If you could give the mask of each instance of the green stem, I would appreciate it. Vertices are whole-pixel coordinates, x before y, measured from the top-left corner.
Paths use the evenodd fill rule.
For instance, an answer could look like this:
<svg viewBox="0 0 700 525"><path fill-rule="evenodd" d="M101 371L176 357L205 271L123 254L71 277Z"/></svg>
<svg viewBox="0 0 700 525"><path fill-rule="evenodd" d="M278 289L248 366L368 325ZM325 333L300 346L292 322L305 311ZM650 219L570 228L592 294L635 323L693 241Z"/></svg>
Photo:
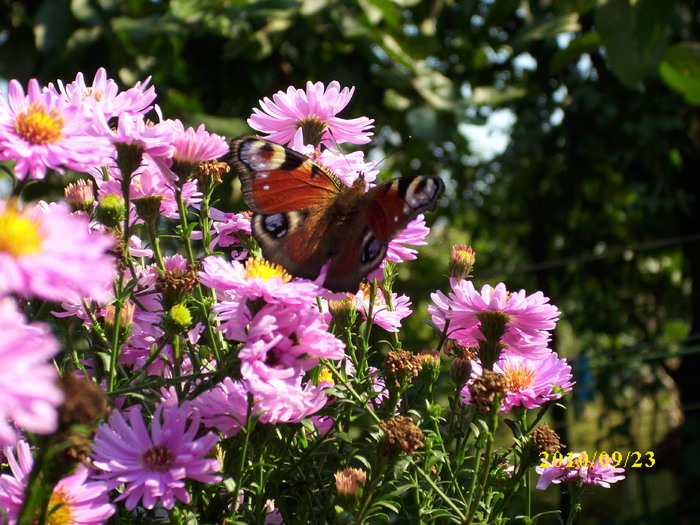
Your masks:
<svg viewBox="0 0 700 525"><path fill-rule="evenodd" d="M467 519L457 506L454 503L450 497L444 493L431 477L426 474L422 469L417 469L418 473L431 488L451 509L459 519L463 522Z"/></svg>
<svg viewBox="0 0 700 525"><path fill-rule="evenodd" d="M466 523L471 523L478 509L481 498L486 488L491 467L492 458L495 435L498 425L498 409L501 403L495 403L495 406L492 406L489 415L489 431L487 437L485 450L483 455L484 460L479 466L480 458L477 454L476 459L479 470L477 483L473 494Z"/></svg>
<svg viewBox="0 0 700 525"><path fill-rule="evenodd" d="M208 338L212 346L212 351L217 362L221 362L221 350L223 346L223 342L212 323L209 313L206 309L207 300L200 284L198 284L195 291L200 307ZM175 193L180 217L181 239L185 247L188 262L193 268L197 268L197 263L189 236L189 226L187 218L187 212L181 190L177 189ZM214 290L210 290L209 300L215 300L215 295Z"/></svg>

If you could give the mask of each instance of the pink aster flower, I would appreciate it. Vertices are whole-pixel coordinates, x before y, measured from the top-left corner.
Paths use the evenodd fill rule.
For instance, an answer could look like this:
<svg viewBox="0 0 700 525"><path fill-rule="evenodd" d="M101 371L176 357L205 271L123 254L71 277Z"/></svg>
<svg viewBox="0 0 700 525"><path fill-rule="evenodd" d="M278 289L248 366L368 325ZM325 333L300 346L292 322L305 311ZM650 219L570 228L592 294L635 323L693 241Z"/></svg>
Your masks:
<svg viewBox="0 0 700 525"><path fill-rule="evenodd" d="M362 151L355 151L348 153L338 153L326 148L315 160L328 168L334 173L349 187L361 174L368 186L373 185L379 172L376 168L377 161L366 161Z"/></svg>
<svg viewBox="0 0 700 525"><path fill-rule="evenodd" d="M521 356L504 354L493 366L493 371L504 375L507 383L507 392L502 402L501 413L508 413L516 406L522 406L528 409L536 408L548 401L559 399L566 393L570 392L574 384L572 380L571 368L564 359L559 359L556 353L552 352L543 359L537 360L529 359ZM472 380L483 373L482 367L478 361L472 361ZM462 390L462 400L466 403L471 404L469 389L469 382Z"/></svg>
<svg viewBox="0 0 700 525"><path fill-rule="evenodd" d="M110 236L100 233L90 234L88 217L81 215L72 215L67 207L59 204L41 204L37 206L28 205L20 210L16 204L0 200L0 293L14 292L23 295L57 301L72 300L74 292L97 300L108 298L105 285L115 278L114 260L106 251L115 243Z"/></svg>
<svg viewBox="0 0 700 525"><path fill-rule="evenodd" d="M267 138L271 141L286 145L291 143L297 130L311 123L310 127L316 128L320 125L322 130L320 143L329 148L334 148L336 143L345 142L364 144L370 141L373 119L362 117L351 119L341 119L336 116L349 102L354 92L354 88L341 88L337 81L332 81L327 88L321 82L313 83L308 81L305 90L289 87L286 92L280 91L270 99L266 97L259 101L261 109L253 108L253 114L248 120L249 125L254 129L268 134ZM305 142L310 143L309 139L305 136Z"/></svg>
<svg viewBox="0 0 700 525"><path fill-rule="evenodd" d="M85 173L92 167L106 164L114 154L114 149L106 135L108 130L104 119L80 110L78 106L65 104L60 95L52 89L42 90L36 79L30 79L26 96L20 83L13 79L9 84L7 99L0 97L0 160L16 160L15 173L18 179L23 180L28 176L33 179L44 179L48 168L62 174L66 168Z"/></svg>
<svg viewBox="0 0 700 525"><path fill-rule="evenodd" d="M172 144L172 131L169 126L163 125L163 123L152 125L147 125L144 115L136 114L121 113L118 119L117 128L111 132L111 138L113 142L125 144L138 144L143 150L143 152L151 156L154 160L169 159L174 154L174 147Z"/></svg>
<svg viewBox="0 0 700 525"><path fill-rule="evenodd" d="M191 127L186 130L180 120L165 120L156 125L170 134L170 144L172 148L172 156L155 159L165 178L171 181L186 181L192 176L200 162L215 159L227 152L229 148L224 138L218 135L207 132L202 124L195 130Z"/></svg>
<svg viewBox="0 0 700 525"><path fill-rule="evenodd" d="M299 376L287 380L273 379L266 381L248 381L244 380L234 381L228 377L211 389L200 394L192 403L193 410L200 415L205 426L216 429L226 437L230 437L238 433L246 423L248 411L257 416L260 422L272 424L298 422L316 413L328 403L329 397L324 390L331 385L325 382L315 386L310 382L303 383ZM253 405L249 408L249 394L252 395Z"/></svg>
<svg viewBox="0 0 700 525"><path fill-rule="evenodd" d="M23 315L18 311L14 302L10 297L0 298L0 445L4 446L14 442L16 436L13 428L7 421L12 420L16 426L40 434L47 434L56 430L58 422L57 408L63 401L63 392L57 387L58 374L55 367L46 362L59 351L58 343L48 330L39 324L27 324Z"/></svg>
<svg viewBox="0 0 700 525"><path fill-rule="evenodd" d="M289 380L274 379L267 381L255 381L247 382L247 388L253 395L256 401L252 413L261 413L259 421L263 423L275 424L280 423L297 423L321 410L328 403L329 397L324 390L332 385L328 383L322 383L316 386L311 381L303 382L300 376Z"/></svg>
<svg viewBox="0 0 700 525"><path fill-rule="evenodd" d="M448 337L457 340L462 346L479 347L478 341L483 338L480 316L489 312L499 312L507 317L506 329L501 340L505 345L504 353L521 355L533 359L545 358L551 351L548 347L550 336L549 331L554 329L560 312L540 291L528 296L524 290L517 292L508 292L504 284L500 283L494 288L486 284L478 293L471 281L465 280L457 281L452 279L452 292L446 297L440 290L430 296L435 304L430 306L428 310L438 328L444 329L446 322L450 321Z"/></svg>
<svg viewBox="0 0 700 525"><path fill-rule="evenodd" d="M87 86L83 73L79 71L74 81L66 85L59 79L58 84L59 90L68 103L79 104L83 103L88 105L95 111L101 112L106 120L123 113L132 114L145 114L152 108L151 104L156 98L154 86L148 87L151 77L147 78L144 82L137 82L132 88L121 92L116 82L108 77L105 69L100 67L95 74L91 86Z"/></svg>
<svg viewBox="0 0 700 525"><path fill-rule="evenodd" d="M391 240L388 246L386 260L393 262L400 263L406 260L415 260L417 256L417 250L406 245L417 246L422 246L427 244L426 238L430 231L426 224L424 215L420 214L415 219L408 223L407 227Z"/></svg>
<svg viewBox="0 0 700 525"><path fill-rule="evenodd" d="M390 310L385 297L380 289L377 290L371 310L373 323L390 332L398 332L401 325L401 320L409 316L412 312L410 308L411 302L407 296L403 295L399 296L395 293L391 294L391 308ZM366 321L367 316L370 311L370 286L362 283L355 297L357 307Z"/></svg>
<svg viewBox="0 0 700 525"><path fill-rule="evenodd" d="M587 452L562 455L561 464L544 467L536 467L536 472L541 475L536 485L537 489L544 490L552 483L559 484L563 482L574 482L578 481L583 484L599 485L605 488L610 488L610 484L625 479L624 473L624 468L614 466L614 462L609 456L605 455L592 461L588 460Z"/></svg>
<svg viewBox="0 0 700 525"><path fill-rule="evenodd" d="M247 420L248 408L248 391L244 381L235 381L227 377L212 388L198 395L192 402L192 409L199 414L204 425L209 428L216 428L224 437L228 438L238 433Z"/></svg>
<svg viewBox="0 0 700 525"><path fill-rule="evenodd" d="M232 251L231 258L237 260L241 260L247 257L248 253L247 249L243 248L243 239L252 235L251 224L251 213L227 213L211 207L210 214L212 221L211 241L210 248L213 252L217 247L228 248L237 245L241 246L241 251Z"/></svg>
<svg viewBox="0 0 700 525"><path fill-rule="evenodd" d="M137 199L152 197L161 197L160 208L160 214L168 218L175 219L179 218L179 210L174 187L171 181L165 178L159 166L149 157L145 157L137 170L132 177L129 197L132 202ZM182 196L186 206L198 207L202 199L202 194L198 189L196 180L191 180L184 183L181 188Z"/></svg>
<svg viewBox="0 0 700 525"><path fill-rule="evenodd" d="M79 525L103 524L115 512L115 508L109 501L109 490L103 483L87 481L89 471L83 465L79 465L75 473L58 481L49 500L48 512L53 513L47 523L67 523ZM4 452L12 474L3 474L0 478L0 508L6 510L10 525L15 524L24 501L27 479L33 467L33 460L28 443L21 440L13 447L5 447Z"/></svg>
<svg viewBox="0 0 700 525"><path fill-rule="evenodd" d="M202 284L217 291L217 295L220 299L238 302L247 299L252 301L261 298L268 302L273 302L291 305L305 305L315 300L319 294L320 288L314 283L304 280L291 280L290 276L280 267L261 259L250 259L244 264L237 261L229 262L220 257L206 257L202 264L203 269L199 274ZM219 306L219 311L223 320L230 320L225 312L230 308L226 306Z"/></svg>
<svg viewBox="0 0 700 525"><path fill-rule="evenodd" d="M116 409L110 417L108 423L100 426L94 439L93 464L102 472L95 477L102 480L112 489L125 484L122 494L115 501L126 500L125 505L128 510L134 509L140 503L150 510L160 503L166 510L174 507L176 498L185 503L190 503L190 495L185 484L185 479L193 479L203 483L218 483L222 477L216 474L221 468L220 461L206 456L219 439L211 432L197 438L200 425L199 416L195 415L188 427L188 407L157 407L154 413L150 432L147 428L141 413L141 407L137 405L125 411L126 417Z"/></svg>
<svg viewBox="0 0 700 525"><path fill-rule="evenodd" d="M160 124L170 129L172 136L172 142L174 149L173 160L177 162L197 163L214 159L222 156L230 150L225 138L219 135L207 132L203 123L196 130L191 127L185 129L183 123L178 120L166 120Z"/></svg>
<svg viewBox="0 0 700 525"><path fill-rule="evenodd" d="M318 310L306 307L293 308L283 305L267 304L258 311L251 321L244 340L246 344L237 354L241 362L241 376L248 381L258 380L263 382L273 379L288 379L296 377L318 365L320 358L339 360L344 357L344 344L328 331Z"/></svg>

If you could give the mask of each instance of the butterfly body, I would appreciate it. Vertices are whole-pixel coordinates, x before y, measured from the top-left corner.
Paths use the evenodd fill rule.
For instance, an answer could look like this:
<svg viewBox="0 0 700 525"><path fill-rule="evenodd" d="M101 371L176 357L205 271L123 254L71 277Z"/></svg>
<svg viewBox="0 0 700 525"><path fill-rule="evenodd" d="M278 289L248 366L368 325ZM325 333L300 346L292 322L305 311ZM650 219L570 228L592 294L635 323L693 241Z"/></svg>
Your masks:
<svg viewBox="0 0 700 525"><path fill-rule="evenodd" d="M386 253L388 243L420 213L434 209L445 186L439 178L424 176L403 177L383 183L367 191L364 179L360 176L349 188L332 172L312 159L285 147L257 137L241 137L232 141L228 160L239 173L244 201L253 213L252 231L261 248L265 258L282 266L293 276L316 279L325 263L329 263L324 286L334 292L356 292L362 279L380 265Z"/></svg>

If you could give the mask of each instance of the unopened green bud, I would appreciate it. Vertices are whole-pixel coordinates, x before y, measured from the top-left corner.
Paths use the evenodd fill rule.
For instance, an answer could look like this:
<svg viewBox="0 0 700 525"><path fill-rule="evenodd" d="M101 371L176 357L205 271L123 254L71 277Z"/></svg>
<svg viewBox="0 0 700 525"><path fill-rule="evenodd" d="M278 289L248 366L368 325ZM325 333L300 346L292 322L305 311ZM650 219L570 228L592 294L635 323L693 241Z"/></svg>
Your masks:
<svg viewBox="0 0 700 525"><path fill-rule="evenodd" d="M126 208L122 195L114 193L108 193L98 198L97 216L97 220L108 227L115 227L125 218Z"/></svg>

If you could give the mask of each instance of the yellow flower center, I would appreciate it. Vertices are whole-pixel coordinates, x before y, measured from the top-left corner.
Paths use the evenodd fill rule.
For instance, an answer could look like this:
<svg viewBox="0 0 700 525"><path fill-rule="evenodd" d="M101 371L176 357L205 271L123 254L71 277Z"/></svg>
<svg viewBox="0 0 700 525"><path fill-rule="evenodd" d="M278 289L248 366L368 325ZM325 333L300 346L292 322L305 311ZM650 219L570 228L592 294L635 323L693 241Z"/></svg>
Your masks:
<svg viewBox="0 0 700 525"><path fill-rule="evenodd" d="M103 94L103 90L96 89L93 87L87 87L84 93L83 94L83 98L92 98L99 102L102 98Z"/></svg>
<svg viewBox="0 0 700 525"><path fill-rule="evenodd" d="M508 366L504 368L504 372L507 383L507 390L513 392L519 392L531 386L536 376L535 371L527 367L512 367Z"/></svg>
<svg viewBox="0 0 700 525"><path fill-rule="evenodd" d="M65 124L65 120L57 109L49 110L43 104L34 102L29 105L27 110L16 117L15 122L15 132L29 143L37 145L42 145L55 143L62 139L63 135L62 130Z"/></svg>
<svg viewBox="0 0 700 525"><path fill-rule="evenodd" d="M267 281L274 277L280 277L284 283L290 281L291 276L280 266L263 259L254 258L247 261L245 265L245 278L261 278Z"/></svg>
<svg viewBox="0 0 700 525"><path fill-rule="evenodd" d="M368 281L363 281L360 285L358 293L362 292L365 299L369 302L371 294L371 285ZM377 288L374 298L374 306L378 306L381 307L386 306L386 301L384 296L381 290Z"/></svg>
<svg viewBox="0 0 700 525"><path fill-rule="evenodd" d="M75 523L71 509L74 499L69 495L65 489L58 489L53 492L50 498L48 508L49 509L46 522L47 525L69 525Z"/></svg>
<svg viewBox="0 0 700 525"><path fill-rule="evenodd" d="M15 257L34 254L41 251L42 243L42 236L39 232L39 225L30 219L22 215L11 203L3 212L0 212L0 252L7 253Z"/></svg>
<svg viewBox="0 0 700 525"><path fill-rule="evenodd" d="M317 385L325 381L330 383L332 385L336 384L334 382L333 376L329 369L325 368L322 368L319 373L317 383L316 382Z"/></svg>

